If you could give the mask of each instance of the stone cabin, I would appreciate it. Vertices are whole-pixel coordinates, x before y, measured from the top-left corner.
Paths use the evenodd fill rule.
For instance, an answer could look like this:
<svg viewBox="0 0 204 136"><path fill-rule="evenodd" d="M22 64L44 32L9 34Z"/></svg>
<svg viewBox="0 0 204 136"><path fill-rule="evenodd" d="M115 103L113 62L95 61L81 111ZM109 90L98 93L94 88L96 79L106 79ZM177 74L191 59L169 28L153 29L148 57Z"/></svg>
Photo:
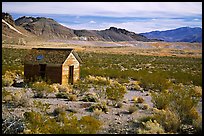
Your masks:
<svg viewBox="0 0 204 136"><path fill-rule="evenodd" d="M32 48L30 52L26 55L24 63L24 71L25 81L33 81L37 78L41 77L43 79L49 80L53 83L59 83L63 85L65 85L69 83L72 84L77 81L80 77L80 65L82 61L75 51L73 49L65 48Z"/></svg>

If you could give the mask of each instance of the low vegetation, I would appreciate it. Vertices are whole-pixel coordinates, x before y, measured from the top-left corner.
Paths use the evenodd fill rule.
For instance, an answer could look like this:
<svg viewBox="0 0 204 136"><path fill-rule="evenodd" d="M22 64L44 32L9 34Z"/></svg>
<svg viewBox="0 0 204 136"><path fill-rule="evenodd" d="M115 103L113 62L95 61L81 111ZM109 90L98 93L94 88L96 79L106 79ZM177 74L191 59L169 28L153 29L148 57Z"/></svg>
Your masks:
<svg viewBox="0 0 204 136"><path fill-rule="evenodd" d="M42 82L34 82L31 86L32 90L34 94L34 97L39 98L48 97L49 93L56 91L55 90L52 86L48 84L44 81L40 81Z"/></svg>
<svg viewBox="0 0 204 136"><path fill-rule="evenodd" d="M15 133L36 134L90 134L97 133L101 128L102 124L99 118L101 114L107 113L113 109L115 110L126 109L130 115L140 110L144 112L148 112L152 109L146 102L143 96L132 96L132 101L125 101L124 97L128 90L135 91L142 91L137 93L148 91L148 94L152 97L152 101L154 106L153 114L144 118L139 121L140 125L138 130L134 133L145 134L178 133L196 133L200 134L202 131L202 117L197 110L198 103L201 99L202 95L202 62L201 58L164 57L150 56L143 56L132 54L109 54L97 53L79 52L79 56L83 59L83 64L80 68L81 79L73 85L69 85L51 84L44 81L38 81L29 83L26 87L31 88L32 93L34 94L33 99L40 98L49 98L50 93L56 96L52 99L63 98L70 102L77 103L81 101L81 108L85 109L93 116L83 116L78 119L75 113L80 113L72 107L55 107L52 112L47 112L51 105L35 100L30 105L29 98L26 93L26 88L22 91L8 91L2 87L2 104L11 109L23 107L31 107L31 111L25 111L22 121L25 125L23 131L12 130L8 130L9 123L4 123L3 126L5 133L10 133L11 131ZM28 50L2 48L2 86L6 88L12 86L16 77L19 76L23 77L23 58ZM127 103L134 103L125 107ZM117 116L121 116L118 112ZM189 132L191 130L194 132Z"/></svg>

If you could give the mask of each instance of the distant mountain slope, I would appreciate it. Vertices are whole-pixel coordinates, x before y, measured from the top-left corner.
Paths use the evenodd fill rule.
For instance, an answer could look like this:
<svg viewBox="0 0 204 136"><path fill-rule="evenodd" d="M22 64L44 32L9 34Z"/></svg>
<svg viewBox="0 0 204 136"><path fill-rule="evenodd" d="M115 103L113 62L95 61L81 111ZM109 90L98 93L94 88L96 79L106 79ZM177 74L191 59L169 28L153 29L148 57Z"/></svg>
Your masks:
<svg viewBox="0 0 204 136"><path fill-rule="evenodd" d="M18 44L25 44L28 39L28 37L32 38L33 40L37 36L33 35L27 31L23 28L15 25L15 23L12 17L9 13L4 13L3 11L2 16L2 43L6 43L11 44L9 43Z"/></svg>
<svg viewBox="0 0 204 136"><path fill-rule="evenodd" d="M24 16L14 21L16 25L24 27L26 30L38 36L50 39L77 39L81 40L98 41L150 41L149 39L144 36L139 34L135 34L134 32L130 32L124 29L119 29L114 27L110 27L109 29L99 31L95 30L76 30L63 26L54 20L50 18L40 17L35 18L33 17L28 17Z"/></svg>
<svg viewBox="0 0 204 136"><path fill-rule="evenodd" d="M127 31L127 30L114 27L110 27L110 28L105 30L97 31L95 32L98 34L106 40L109 41L150 41L149 39L144 36L139 34L135 34L134 32Z"/></svg>
<svg viewBox="0 0 204 136"><path fill-rule="evenodd" d="M77 35L77 36L82 38L83 36L86 40L91 41L105 41L105 39L101 36L99 34L98 35L96 31L92 30L74 30L74 34Z"/></svg>
<svg viewBox="0 0 204 136"><path fill-rule="evenodd" d="M202 42L202 28L197 27L193 28L187 27L183 27L179 28L170 30L162 31L155 31L144 33L139 33L144 36L145 36L150 39L158 39L163 40L169 42Z"/></svg>
<svg viewBox="0 0 204 136"><path fill-rule="evenodd" d="M37 18L31 17L27 17L23 16L23 17L17 19L15 22L16 25L24 27L26 30L38 36L49 39L71 39L71 38L76 36L73 31L73 30L61 25L54 20L50 18L38 17Z"/></svg>

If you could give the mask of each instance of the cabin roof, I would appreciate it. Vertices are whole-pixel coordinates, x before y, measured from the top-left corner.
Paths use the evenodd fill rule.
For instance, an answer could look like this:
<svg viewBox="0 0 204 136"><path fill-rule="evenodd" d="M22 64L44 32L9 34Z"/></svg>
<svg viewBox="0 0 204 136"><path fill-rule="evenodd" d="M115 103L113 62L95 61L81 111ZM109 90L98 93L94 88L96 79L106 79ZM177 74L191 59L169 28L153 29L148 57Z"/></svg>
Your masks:
<svg viewBox="0 0 204 136"><path fill-rule="evenodd" d="M78 56L76 52L74 52L74 49L70 48L32 48L30 52L26 55L24 63L25 61L25 63L44 64L63 64L64 62L70 54L71 52L79 62L80 63L82 63L82 61L79 56Z"/></svg>

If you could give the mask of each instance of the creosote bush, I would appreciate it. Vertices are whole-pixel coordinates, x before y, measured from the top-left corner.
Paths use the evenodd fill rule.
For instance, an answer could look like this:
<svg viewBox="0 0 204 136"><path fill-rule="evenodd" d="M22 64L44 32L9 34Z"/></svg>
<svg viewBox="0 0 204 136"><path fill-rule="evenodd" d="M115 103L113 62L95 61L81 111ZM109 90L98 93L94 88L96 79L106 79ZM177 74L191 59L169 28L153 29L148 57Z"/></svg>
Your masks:
<svg viewBox="0 0 204 136"><path fill-rule="evenodd" d="M28 96L25 92L25 90L17 91L12 93L8 91L5 90L5 88L2 92L2 94L3 100L2 98L3 103L5 103L10 106L15 107L27 107L31 105L29 104L31 104Z"/></svg>
<svg viewBox="0 0 204 136"><path fill-rule="evenodd" d="M106 85L110 84L110 80L105 77L97 76L92 76L90 75L86 77L86 81L89 83L100 85Z"/></svg>
<svg viewBox="0 0 204 136"><path fill-rule="evenodd" d="M82 101L87 102L99 102L99 100L96 94L92 93L87 93L87 95L86 93L82 99Z"/></svg>
<svg viewBox="0 0 204 136"><path fill-rule="evenodd" d="M128 89L133 90L137 90L135 91L141 90L140 84L142 83L138 81L133 81L128 84Z"/></svg>
<svg viewBox="0 0 204 136"><path fill-rule="evenodd" d="M139 128L136 133L141 134L165 134L165 132L162 126L155 120L151 121L153 120L150 120L146 122L142 122L142 126L143 124L142 128Z"/></svg>
<svg viewBox="0 0 204 136"><path fill-rule="evenodd" d="M15 77L16 79L16 73L12 71L6 71L4 75L2 77L2 86L11 86L14 82Z"/></svg>
<svg viewBox="0 0 204 136"><path fill-rule="evenodd" d="M84 93L88 92L89 87L87 81L85 80L81 80L77 81L73 86L73 88L75 91L79 91L79 94L83 95Z"/></svg>
<svg viewBox="0 0 204 136"><path fill-rule="evenodd" d="M171 132L176 133L178 131L181 124L181 121L179 115L174 112L170 111L172 110L167 109L165 110L158 110L158 112L152 116L155 116L153 117L156 121L157 120L158 123L161 124L166 132Z"/></svg>
<svg viewBox="0 0 204 136"><path fill-rule="evenodd" d="M69 94L68 96L68 100L71 101L77 101L77 95L73 94Z"/></svg>
<svg viewBox="0 0 204 136"><path fill-rule="evenodd" d="M101 110L106 113L107 111L108 113L108 108L106 104L107 103L101 102L103 103L97 103L92 105L88 108L87 109L87 110L92 111L92 112L96 110L96 109Z"/></svg>
<svg viewBox="0 0 204 136"><path fill-rule="evenodd" d="M54 116L58 116L58 115L63 113L64 111L65 113L65 107L58 107L54 109L53 114Z"/></svg>
<svg viewBox="0 0 204 136"><path fill-rule="evenodd" d="M65 92L59 92L55 94L56 98L61 98L68 99L69 98L69 94Z"/></svg>
<svg viewBox="0 0 204 136"><path fill-rule="evenodd" d="M99 130L101 126L101 122L94 118L89 116L84 116L80 119L78 120L76 116L74 116L71 114L70 113L68 117L66 114L60 114L57 116L61 116L60 122L59 122L54 118L52 118L47 115L42 114L38 112L33 111L31 112L25 112L24 115L26 124L26 128L24 131L24 133L29 134L95 134Z"/></svg>
<svg viewBox="0 0 204 136"><path fill-rule="evenodd" d="M171 90L167 91L163 91L159 93L152 93L152 101L154 105L155 106L159 109L163 109L162 112L157 113L155 116L157 117L156 120L161 123L161 124L165 129L167 131L172 132L176 132L181 125L182 124L192 125L194 120L195 121L200 117L196 108L200 99L200 95L197 95L197 91L196 93L193 86L178 84L180 85L174 85Z"/></svg>
<svg viewBox="0 0 204 136"><path fill-rule="evenodd" d="M149 105L147 104L143 104L142 109L145 110L149 109Z"/></svg>
<svg viewBox="0 0 204 136"><path fill-rule="evenodd" d="M55 92L55 90L52 86L48 84L44 81L40 81L42 82L34 82L31 86L32 90L34 94L34 97L40 98L47 97L49 93Z"/></svg>
<svg viewBox="0 0 204 136"><path fill-rule="evenodd" d="M138 97L137 99L137 103L143 103L144 102L144 98L142 97Z"/></svg>
<svg viewBox="0 0 204 136"><path fill-rule="evenodd" d="M108 99L112 100L117 102L123 99L126 92L127 92L125 86L122 85L116 81L113 81L110 83L111 84L107 86L106 91L106 95Z"/></svg>
<svg viewBox="0 0 204 136"><path fill-rule="evenodd" d="M72 86L68 84L66 85L56 84L52 84L54 85L50 85L55 89L55 92L60 92L71 93L73 90Z"/></svg>

